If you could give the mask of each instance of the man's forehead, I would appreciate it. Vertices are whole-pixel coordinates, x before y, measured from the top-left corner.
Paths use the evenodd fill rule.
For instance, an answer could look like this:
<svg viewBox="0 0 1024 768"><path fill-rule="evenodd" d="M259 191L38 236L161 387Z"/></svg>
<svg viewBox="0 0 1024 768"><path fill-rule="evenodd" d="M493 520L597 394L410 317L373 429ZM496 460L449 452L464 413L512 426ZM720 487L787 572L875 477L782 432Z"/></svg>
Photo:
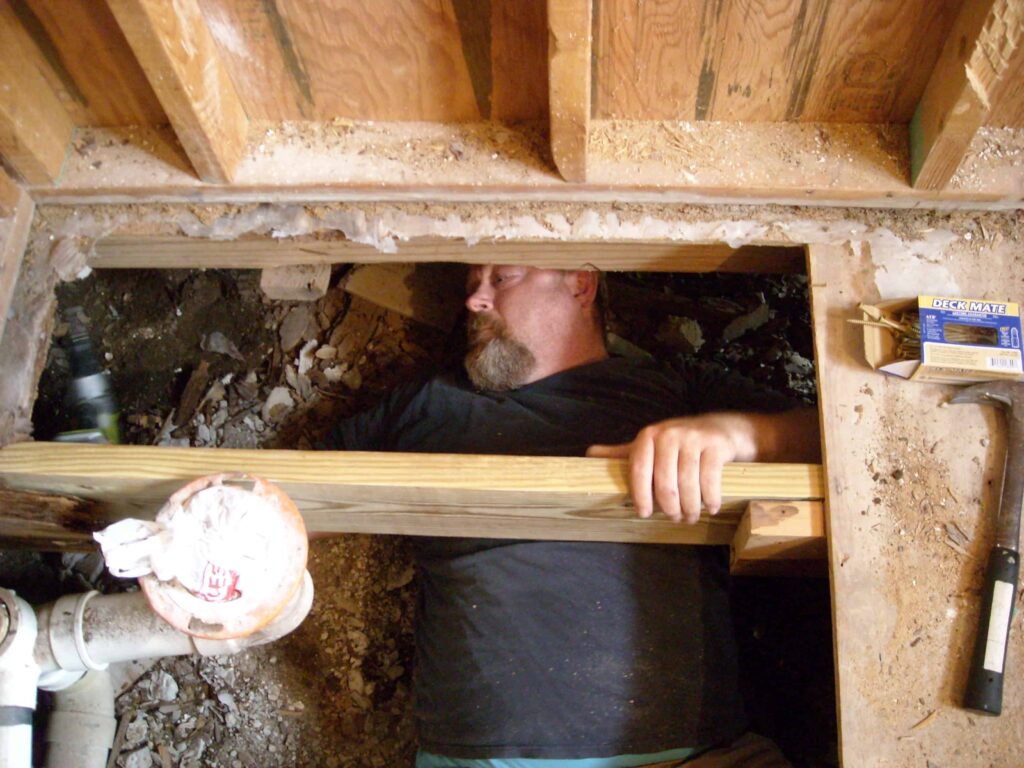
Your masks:
<svg viewBox="0 0 1024 768"><path fill-rule="evenodd" d="M536 269L535 267L512 264L477 264L470 266L467 275L467 281L472 282L477 282L481 280L486 276L492 274L497 271L510 270L523 270L532 271Z"/></svg>

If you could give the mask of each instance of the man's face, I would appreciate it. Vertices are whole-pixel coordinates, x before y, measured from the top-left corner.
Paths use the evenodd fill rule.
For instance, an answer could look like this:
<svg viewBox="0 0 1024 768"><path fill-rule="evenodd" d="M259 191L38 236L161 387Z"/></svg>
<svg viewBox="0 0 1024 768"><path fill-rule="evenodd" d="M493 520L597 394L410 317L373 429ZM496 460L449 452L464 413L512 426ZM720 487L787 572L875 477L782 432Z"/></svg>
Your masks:
<svg viewBox="0 0 1024 768"><path fill-rule="evenodd" d="M471 314L468 325L469 349L465 361L467 371L474 384L481 389L496 391L514 389L532 380L537 361L565 329L565 313L575 306L565 273L559 270L547 270L515 265L472 266L467 281L467 307Z"/></svg>

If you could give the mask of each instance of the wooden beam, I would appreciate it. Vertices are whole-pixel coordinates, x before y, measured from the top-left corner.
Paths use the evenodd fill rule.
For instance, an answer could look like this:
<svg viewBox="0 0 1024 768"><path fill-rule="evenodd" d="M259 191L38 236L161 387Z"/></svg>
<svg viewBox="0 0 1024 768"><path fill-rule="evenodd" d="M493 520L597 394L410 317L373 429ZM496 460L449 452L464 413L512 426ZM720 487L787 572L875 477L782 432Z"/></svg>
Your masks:
<svg viewBox="0 0 1024 768"><path fill-rule="evenodd" d="M0 547L27 548L42 550L88 550L96 547L90 534L105 527L107 521L98 513L99 503L72 497L0 488Z"/></svg>
<svg viewBox="0 0 1024 768"><path fill-rule="evenodd" d="M606 242L485 241L469 246L462 240L430 238L400 242L395 253L385 253L372 246L341 239L337 239L243 237L236 240L216 241L180 236L115 236L98 240L88 262L92 268L260 268L300 264L422 262L515 263L554 268L576 268L591 265L601 269L650 271L796 273L803 272L805 257L802 247L746 246L734 248L724 244L630 243Z"/></svg>
<svg viewBox="0 0 1024 768"><path fill-rule="evenodd" d="M575 540L728 544L732 539L739 512L750 499L820 499L823 482L819 465L791 464L730 464L723 475L724 512L691 526L673 523L659 514L648 520L637 519L628 506L627 467L623 460L543 457L209 449L81 445L25 442L0 449L0 483L12 489L68 494L101 502L109 520L130 516L152 517L171 493L196 477L223 472L248 472L276 482L296 502L311 533L348 532Z"/></svg>
<svg viewBox="0 0 1024 768"><path fill-rule="evenodd" d="M0 0L0 120L0 153L11 167L29 184L46 184L54 182L60 175L74 127L72 121L42 74L33 67L25 65L30 53L25 50L26 41L13 10L6 0Z"/></svg>
<svg viewBox="0 0 1024 768"><path fill-rule="evenodd" d="M0 168L0 219L5 218L12 215L15 211L21 198L22 192L21 188Z"/></svg>
<svg viewBox="0 0 1024 768"><path fill-rule="evenodd" d="M15 288L28 240L35 209L34 203L27 193L15 187L18 193L11 215L5 218L0 218L0 340L2 340L8 314L14 295ZM6 178L0 171L0 177Z"/></svg>
<svg viewBox="0 0 1024 768"><path fill-rule="evenodd" d="M205 184L196 179L169 129L80 129L59 186L36 186L30 191L38 203L81 204L158 202L209 203L297 203L356 201L473 202L613 202L619 204L755 204L992 209L1016 209L1024 203L1024 166L991 159L1017 152L1024 144L1024 130L1008 131L993 139L980 131L954 189L917 191L909 185L909 145L906 126L790 123L642 123L618 121L592 121L586 183L567 183L553 171L540 134L525 127L412 123L356 124L341 130L323 124L269 126L259 143L252 142L231 184Z"/></svg>
<svg viewBox="0 0 1024 768"><path fill-rule="evenodd" d="M159 0L107 0L110 8L155 91L181 143L201 179L208 182L230 182L246 147L248 119L226 69L218 57L216 47L196 0L176 0L172 4Z"/></svg>
<svg viewBox="0 0 1024 768"><path fill-rule="evenodd" d="M910 125L912 183L915 188L937 190L945 187L956 171L978 129L984 124L993 108L992 100L996 87L1006 72L1015 68L1017 59L1024 54L1024 4L1018 0L966 0L947 40Z"/></svg>
<svg viewBox="0 0 1024 768"><path fill-rule="evenodd" d="M819 501L771 501L758 500L750 502L740 521L730 548L730 571L734 574L752 575L783 574L803 575L812 571L826 576L826 543L823 504ZM777 563L788 563L794 566L789 571Z"/></svg>
<svg viewBox="0 0 1024 768"><path fill-rule="evenodd" d="M591 34L592 0L548 0L550 129L552 153L558 170L566 181L582 182L587 180L588 165L587 160L589 127L591 112Z"/></svg>

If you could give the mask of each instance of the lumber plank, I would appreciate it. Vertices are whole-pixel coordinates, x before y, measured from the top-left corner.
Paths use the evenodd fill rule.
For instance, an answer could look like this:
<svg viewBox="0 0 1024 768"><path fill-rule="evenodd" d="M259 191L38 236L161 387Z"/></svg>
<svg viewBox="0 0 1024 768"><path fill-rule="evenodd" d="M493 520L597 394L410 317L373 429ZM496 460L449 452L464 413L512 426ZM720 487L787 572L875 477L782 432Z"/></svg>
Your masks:
<svg viewBox="0 0 1024 768"><path fill-rule="evenodd" d="M104 528L108 522L99 512L99 506L96 502L65 496L0 488L0 547L33 549L46 551L87 550L95 547L90 533Z"/></svg>
<svg viewBox="0 0 1024 768"><path fill-rule="evenodd" d="M593 3L589 0L548 0L549 57L549 102L551 145L555 164L564 179L571 182L587 181L587 160L588 136L591 113L591 19Z"/></svg>
<svg viewBox="0 0 1024 768"><path fill-rule="evenodd" d="M301 238L284 239L247 236L231 241L213 241L182 236L113 236L97 240L87 262L94 268L244 268L324 263L412 263L446 261L470 263L515 263L556 268L579 268L591 265L601 269L652 271L794 273L803 272L805 255L801 248L778 246L743 246L736 248L720 243L706 244L607 242L483 241L470 246L463 241L426 238L401 242L395 252L385 253L372 246L341 239L333 240Z"/></svg>
<svg viewBox="0 0 1024 768"><path fill-rule="evenodd" d="M43 75L34 66L24 64L36 55L27 41L11 6L6 2L0 2L0 79L0 154L21 178L31 184L45 184L54 182L60 174L74 128L72 121Z"/></svg>
<svg viewBox="0 0 1024 768"><path fill-rule="evenodd" d="M108 0L109 6L143 69L199 177L207 182L230 182L246 147L248 119L226 69L220 60L212 37L204 21L196 0L177 0L171 4L156 0Z"/></svg>
<svg viewBox="0 0 1024 768"><path fill-rule="evenodd" d="M172 491L199 476L241 470L276 482L296 502L311 533L348 532L582 540L727 544L732 540L738 512L750 498L820 499L823 483L819 465L791 464L728 464L723 475L724 512L691 526L676 524L659 514L648 520L637 519L628 506L627 468L624 460L542 457L208 449L78 445L51 443L19 443L0 449L0 484L12 489L71 495L101 502L108 517L153 516Z"/></svg>
<svg viewBox="0 0 1024 768"><path fill-rule="evenodd" d="M492 74L491 119L506 121L531 120L546 120L548 115L548 73L546 0L491 0L491 66Z"/></svg>
<svg viewBox="0 0 1024 768"><path fill-rule="evenodd" d="M940 189L946 186L963 159L978 128L988 120L999 83L1007 73L1015 70L1024 54L1024 5L1016 0L966 0L952 31L948 37L911 121L911 165L912 183L918 189Z"/></svg>
<svg viewBox="0 0 1024 768"><path fill-rule="evenodd" d="M38 64L51 83L75 124L81 126L159 125L168 121L154 92L105 2L54 2L50 0L27 0L14 5L23 25L40 50L45 61Z"/></svg>
<svg viewBox="0 0 1024 768"><path fill-rule="evenodd" d="M417 0L395 0L386 3L369 0L320 0L314 4L303 0L278 0L277 5L296 55L308 76L315 119L421 120L461 122L481 118L466 62L452 0L428 3Z"/></svg>
<svg viewBox="0 0 1024 768"><path fill-rule="evenodd" d="M35 209L34 203L27 193L15 187L17 195L10 215L5 218L0 218L0 340L2 340L9 310L13 301L15 289L25 250L27 245ZM0 171L0 181L7 178Z"/></svg>
<svg viewBox="0 0 1024 768"><path fill-rule="evenodd" d="M822 575L828 573L825 566L826 544L823 503L815 501L774 501L752 500L740 519L730 550L730 572L736 575L790 574L794 575L816 572ZM793 564L793 568L786 570L786 563Z"/></svg>
<svg viewBox="0 0 1024 768"><path fill-rule="evenodd" d="M964 163L970 170L954 187L938 191L913 189L909 184L909 148L906 126L788 123L759 124L706 122L649 124L624 121L592 121L586 183L566 183L551 168L538 133L496 124L362 123L340 130L322 124L284 126L251 145L231 184L203 184L171 149L177 144L169 129L79 130L59 186L35 185L30 192L39 203L81 204L148 202L291 202L305 204L320 201L546 201L679 204L722 203L995 209L1014 209L1024 204L1024 166L998 160L1024 148L1024 131L1012 131L996 140L980 131L971 150L978 161ZM461 145L458 159L452 152Z"/></svg>

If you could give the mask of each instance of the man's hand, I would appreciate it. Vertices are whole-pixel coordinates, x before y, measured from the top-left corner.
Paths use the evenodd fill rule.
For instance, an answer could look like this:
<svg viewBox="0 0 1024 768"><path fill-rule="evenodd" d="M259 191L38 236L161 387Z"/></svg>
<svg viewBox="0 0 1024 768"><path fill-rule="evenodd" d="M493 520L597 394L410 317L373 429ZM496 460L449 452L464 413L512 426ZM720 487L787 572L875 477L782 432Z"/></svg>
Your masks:
<svg viewBox="0 0 1024 768"><path fill-rule="evenodd" d="M611 446L597 445L589 447L586 456L629 459L631 496L640 517L650 517L655 503L672 520L695 524L699 518L702 504L714 516L722 505L721 478L724 464L735 461L815 461L819 450L816 414L808 408L779 414L716 413L668 420L644 428L631 443Z"/></svg>

